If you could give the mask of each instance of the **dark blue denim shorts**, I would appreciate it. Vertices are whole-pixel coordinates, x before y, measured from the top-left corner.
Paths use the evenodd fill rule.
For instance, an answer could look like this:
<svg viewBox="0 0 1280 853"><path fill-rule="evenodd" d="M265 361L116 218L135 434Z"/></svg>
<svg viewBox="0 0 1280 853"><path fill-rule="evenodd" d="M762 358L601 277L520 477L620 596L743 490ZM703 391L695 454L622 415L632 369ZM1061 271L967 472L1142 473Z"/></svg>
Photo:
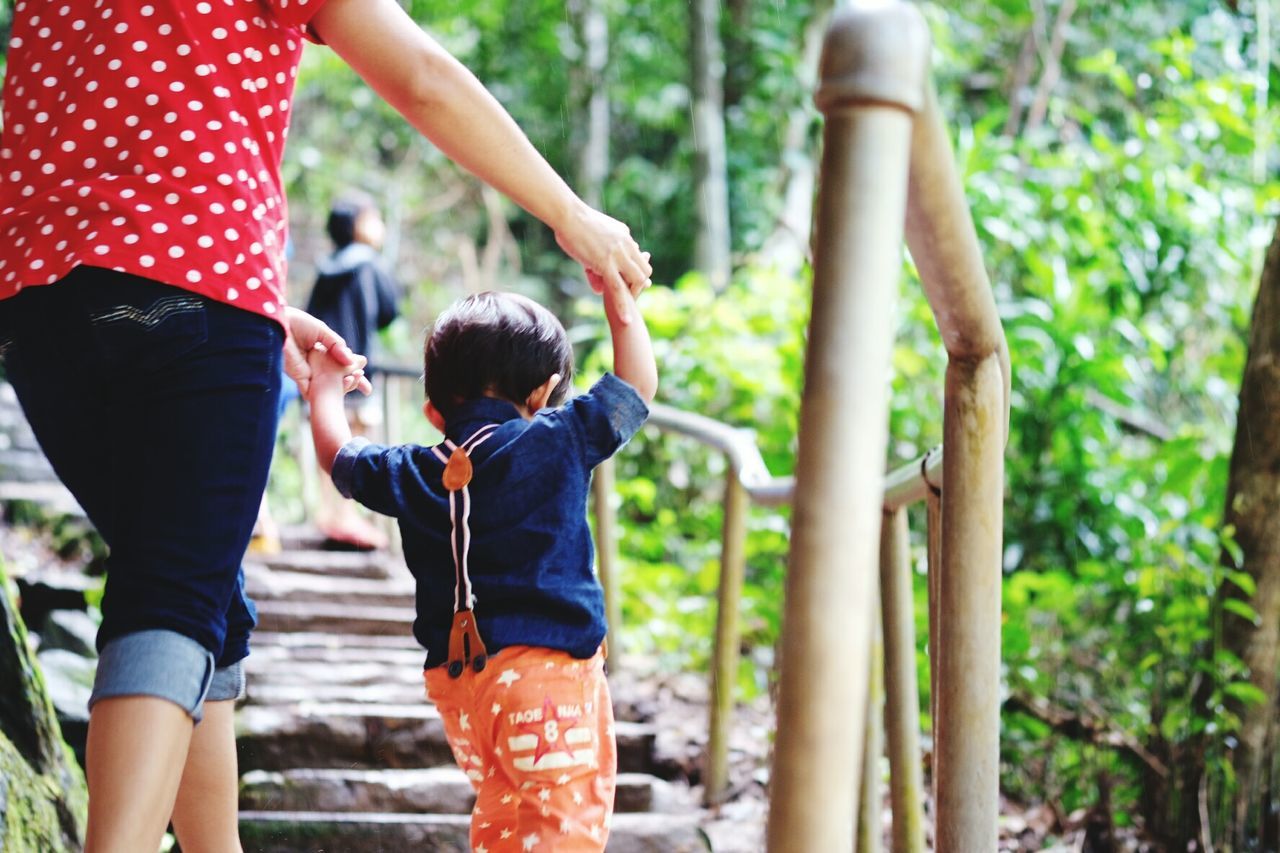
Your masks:
<svg viewBox="0 0 1280 853"><path fill-rule="evenodd" d="M101 655L93 699L150 693L174 700L198 718L203 698L242 687L239 661L245 657L256 614L244 591L241 563L257 516L274 445L281 380L283 329L267 318L170 286L105 269L78 267L57 284L29 288L0 304L0 338L6 373L50 462L110 547L98 645Z"/></svg>

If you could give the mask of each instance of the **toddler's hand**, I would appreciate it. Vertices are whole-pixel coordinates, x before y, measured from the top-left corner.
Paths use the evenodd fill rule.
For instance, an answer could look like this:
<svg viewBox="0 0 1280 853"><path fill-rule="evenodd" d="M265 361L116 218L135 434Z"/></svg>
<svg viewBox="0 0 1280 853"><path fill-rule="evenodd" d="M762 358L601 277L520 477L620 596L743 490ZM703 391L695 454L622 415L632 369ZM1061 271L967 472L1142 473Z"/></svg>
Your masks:
<svg viewBox="0 0 1280 853"><path fill-rule="evenodd" d="M317 342L307 356L307 362L310 372L311 388L312 392L321 387L340 386L344 394L358 389L367 394L369 385L362 369L367 360L362 356L354 355L352 362L347 365L340 364L326 349L323 344Z"/></svg>

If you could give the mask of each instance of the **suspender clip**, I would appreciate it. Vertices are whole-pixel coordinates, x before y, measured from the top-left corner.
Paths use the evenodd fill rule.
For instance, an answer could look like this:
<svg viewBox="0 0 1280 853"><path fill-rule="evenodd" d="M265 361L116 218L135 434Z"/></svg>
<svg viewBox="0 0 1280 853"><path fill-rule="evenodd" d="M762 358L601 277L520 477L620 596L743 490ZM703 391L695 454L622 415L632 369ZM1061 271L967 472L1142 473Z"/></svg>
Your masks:
<svg viewBox="0 0 1280 853"><path fill-rule="evenodd" d="M469 664L476 673L482 671L487 663L487 650L480 636L473 610L468 609L455 612L449 642L448 673L451 678L459 678Z"/></svg>

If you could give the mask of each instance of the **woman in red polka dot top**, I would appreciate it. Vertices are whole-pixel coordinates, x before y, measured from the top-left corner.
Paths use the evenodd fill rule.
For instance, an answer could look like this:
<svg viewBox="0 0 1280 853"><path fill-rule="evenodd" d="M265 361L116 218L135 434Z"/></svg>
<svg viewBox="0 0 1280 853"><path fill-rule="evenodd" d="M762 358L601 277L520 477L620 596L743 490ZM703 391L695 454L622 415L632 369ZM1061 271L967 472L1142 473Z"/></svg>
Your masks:
<svg viewBox="0 0 1280 853"><path fill-rule="evenodd" d="M0 340L6 371L49 459L111 546L87 749L90 806L87 851L154 851L170 818L184 851L238 851L233 715L255 610L244 594L240 562L252 530L272 451L281 364L306 395L310 372L304 354L320 344L347 369L347 386L367 391L362 361L326 326L284 303L286 212L280 170L297 68L305 39L327 44L441 150L551 227L565 252L584 266L590 282L626 314L627 294L645 288L652 268L623 224L587 206L569 189L477 79L407 17L394 0L16 0L9 48L0 149Z"/></svg>

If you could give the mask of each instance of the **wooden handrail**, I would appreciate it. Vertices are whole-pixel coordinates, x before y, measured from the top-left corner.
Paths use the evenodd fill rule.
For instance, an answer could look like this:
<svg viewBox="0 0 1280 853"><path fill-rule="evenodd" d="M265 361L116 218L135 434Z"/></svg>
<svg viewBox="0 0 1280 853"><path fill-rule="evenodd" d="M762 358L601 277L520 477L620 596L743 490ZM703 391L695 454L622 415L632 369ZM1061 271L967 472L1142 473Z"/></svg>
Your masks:
<svg viewBox="0 0 1280 853"><path fill-rule="evenodd" d="M758 447L752 430L734 427L706 416L662 404L651 404L650 418L647 423L663 431L684 435L708 447L724 453L732 471L755 505L767 507L788 506L794 497L795 481L794 476L774 476L769 473ZM940 445L910 462L893 469L885 475L883 505L884 512L890 512L924 499L928 490L941 490L943 473L943 453Z"/></svg>

